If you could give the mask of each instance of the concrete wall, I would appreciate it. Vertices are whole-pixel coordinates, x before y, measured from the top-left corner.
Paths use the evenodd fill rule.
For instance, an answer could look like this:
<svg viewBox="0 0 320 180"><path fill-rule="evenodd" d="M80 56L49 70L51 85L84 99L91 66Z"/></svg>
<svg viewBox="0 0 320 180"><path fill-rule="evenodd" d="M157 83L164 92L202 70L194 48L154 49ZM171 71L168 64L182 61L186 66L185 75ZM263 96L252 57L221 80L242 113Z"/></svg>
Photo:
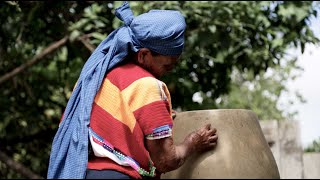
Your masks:
<svg viewBox="0 0 320 180"><path fill-rule="evenodd" d="M283 121L270 120L266 121L260 121L261 128L270 147L276 161L280 175L281 179L292 179L315 178L320 178L320 153L304 153L301 141L300 126L297 121Z"/></svg>
<svg viewBox="0 0 320 180"><path fill-rule="evenodd" d="M280 171L280 166L279 168L280 162L280 142L278 128L278 122L276 121L260 121L260 125L262 129L262 130L272 152L278 167L279 173ZM281 178L281 173L280 176Z"/></svg>
<svg viewBox="0 0 320 180"><path fill-rule="evenodd" d="M279 122L279 127L280 149L280 176L287 179L293 179L291 178L299 179L303 178L303 168L302 170L303 164L303 158L302 160L303 153L302 149L303 150L300 137L300 133L299 124L295 121L283 121Z"/></svg>
<svg viewBox="0 0 320 180"><path fill-rule="evenodd" d="M312 152L314 153L304 153L303 156L303 166L304 164L303 170L304 178L307 179L320 179L320 153Z"/></svg>

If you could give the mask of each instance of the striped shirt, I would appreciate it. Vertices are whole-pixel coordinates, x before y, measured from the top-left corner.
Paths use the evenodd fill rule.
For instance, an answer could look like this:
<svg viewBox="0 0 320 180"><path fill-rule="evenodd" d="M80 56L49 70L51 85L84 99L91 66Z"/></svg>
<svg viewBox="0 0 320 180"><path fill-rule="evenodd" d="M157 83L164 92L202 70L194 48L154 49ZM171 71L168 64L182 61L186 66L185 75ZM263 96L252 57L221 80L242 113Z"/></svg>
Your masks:
<svg viewBox="0 0 320 180"><path fill-rule="evenodd" d="M144 145L145 139L158 139L171 136L172 132L171 102L170 95L165 83L157 79L151 74L139 66L131 63L129 63L113 69L107 74L95 98L92 110L90 122L90 140L94 154L94 156L89 156L88 169L94 169L98 170L107 169L113 169L129 175L134 178L140 178L143 176L156 177L155 168L148 152Z"/></svg>

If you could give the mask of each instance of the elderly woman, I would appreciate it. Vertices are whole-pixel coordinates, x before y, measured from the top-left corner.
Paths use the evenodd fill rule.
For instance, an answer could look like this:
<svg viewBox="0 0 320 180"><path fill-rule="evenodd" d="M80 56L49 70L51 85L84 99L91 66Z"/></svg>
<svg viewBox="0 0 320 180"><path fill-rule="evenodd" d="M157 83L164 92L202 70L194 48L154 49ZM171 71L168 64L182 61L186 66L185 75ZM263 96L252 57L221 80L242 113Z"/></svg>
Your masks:
<svg viewBox="0 0 320 180"><path fill-rule="evenodd" d="M185 19L178 11L168 10L153 10L135 17L130 9L129 4L126 2L116 10L116 16L126 24L115 30L97 47L84 66L77 83L69 100L58 130L54 138L50 158L48 173L48 178L128 178L136 178L155 177L159 178L161 174L176 169L182 165L188 156L194 153L214 148L217 141L216 129L209 124L189 134L181 144L175 146L172 136L172 128L173 122L170 95L165 83L159 80L161 76L173 69L174 65L178 62L184 46L184 33L186 26ZM89 153L88 149L92 149L93 153Z"/></svg>

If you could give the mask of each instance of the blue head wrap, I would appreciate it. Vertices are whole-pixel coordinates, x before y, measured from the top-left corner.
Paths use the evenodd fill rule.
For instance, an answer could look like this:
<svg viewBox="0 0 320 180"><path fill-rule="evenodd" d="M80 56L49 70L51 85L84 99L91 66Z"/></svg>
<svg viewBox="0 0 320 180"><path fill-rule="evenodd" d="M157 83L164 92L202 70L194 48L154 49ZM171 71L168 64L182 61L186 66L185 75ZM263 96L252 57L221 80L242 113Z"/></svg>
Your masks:
<svg viewBox="0 0 320 180"><path fill-rule="evenodd" d="M152 10L147 13L134 17L127 1L123 5L116 9L116 16L126 24L113 31L107 38L102 41L89 58L82 69L80 76L68 102L61 122L57 132L53 140L48 170L47 178L61 178L65 179L74 178L84 179L87 166L88 158L89 127L92 105L96 94L100 87L106 73L116 65L123 61L130 51L136 52L141 48L148 48L153 51L165 55L181 55L184 44L184 33L186 25L184 17L178 11L168 10Z"/></svg>

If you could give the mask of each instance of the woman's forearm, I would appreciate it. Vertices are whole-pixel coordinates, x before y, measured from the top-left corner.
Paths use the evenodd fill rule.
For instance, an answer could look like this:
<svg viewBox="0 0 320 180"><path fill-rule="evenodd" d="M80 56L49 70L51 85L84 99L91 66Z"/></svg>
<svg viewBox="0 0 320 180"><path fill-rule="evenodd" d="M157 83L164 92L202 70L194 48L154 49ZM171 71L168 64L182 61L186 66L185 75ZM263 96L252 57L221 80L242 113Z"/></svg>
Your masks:
<svg viewBox="0 0 320 180"><path fill-rule="evenodd" d="M168 172L176 169L183 165L187 158L188 157L192 155L196 150L196 140L197 135L194 131L193 133L189 134L182 143L178 145L174 145L173 140L171 137L159 141L158 148L162 146L163 150L158 149L157 153L153 155L151 153L151 156L158 171L162 173Z"/></svg>
<svg viewBox="0 0 320 180"><path fill-rule="evenodd" d="M150 153L151 158L156 166L158 172L163 173L171 171L176 169L183 165L189 156L196 152L199 152L211 149L216 145L217 137L216 133L216 129L211 129L209 125L204 127L187 135L183 142L178 145L174 145L173 138L171 137L155 140L147 140L147 147Z"/></svg>

